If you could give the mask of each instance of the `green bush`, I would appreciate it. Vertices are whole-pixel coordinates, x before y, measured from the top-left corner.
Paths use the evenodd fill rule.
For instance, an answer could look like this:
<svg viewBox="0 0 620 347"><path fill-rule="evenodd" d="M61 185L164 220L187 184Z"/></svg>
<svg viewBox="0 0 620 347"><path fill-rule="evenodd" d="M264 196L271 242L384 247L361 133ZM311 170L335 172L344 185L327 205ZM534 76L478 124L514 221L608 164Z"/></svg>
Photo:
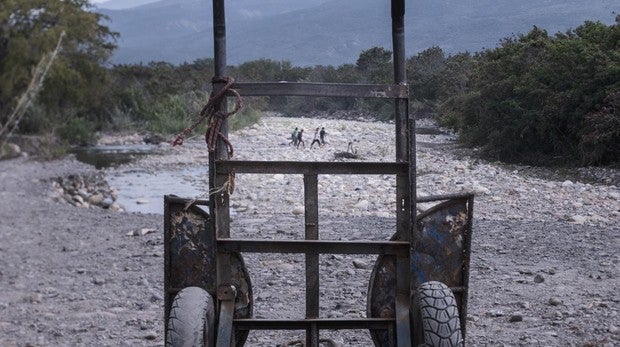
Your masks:
<svg viewBox="0 0 620 347"><path fill-rule="evenodd" d="M464 144L480 147L490 156L503 161L539 164L544 163L591 163L618 159L612 146L606 144L616 139L615 135L620 124L601 114L592 114L586 119L586 115L596 110L603 102L605 96L620 90L620 56L617 38L620 34L618 25L606 26L600 23L587 22L574 30L551 37L543 30L535 28L527 34L504 40L500 47L477 54L473 58L465 92L452 91L447 93L440 108L442 123L454 125ZM609 128L605 135L593 129ZM585 124L590 131L587 136L582 133Z"/></svg>
<svg viewBox="0 0 620 347"><path fill-rule="evenodd" d="M259 122L262 113L264 108L268 101L268 98L264 97L249 97L244 99L244 106L238 113L233 115L228 118L228 122L229 128L232 131L244 128L250 126Z"/></svg>
<svg viewBox="0 0 620 347"><path fill-rule="evenodd" d="M197 110L192 109L192 96L184 95L168 95L156 101L154 104L148 106L143 110L140 118L144 120L146 129L152 132L163 134L172 134L187 127L191 122L192 116L198 114Z"/></svg>
<svg viewBox="0 0 620 347"><path fill-rule="evenodd" d="M60 138L70 144L83 146L95 144L97 141L97 137L95 133L94 125L86 119L75 117L71 117L63 123L58 130L58 134Z"/></svg>
<svg viewBox="0 0 620 347"><path fill-rule="evenodd" d="M579 147L581 154L582 164L586 165L593 164L609 164L620 160L620 92L616 92L609 95L605 100L603 107L599 110L589 113L585 118L583 122Z"/></svg>

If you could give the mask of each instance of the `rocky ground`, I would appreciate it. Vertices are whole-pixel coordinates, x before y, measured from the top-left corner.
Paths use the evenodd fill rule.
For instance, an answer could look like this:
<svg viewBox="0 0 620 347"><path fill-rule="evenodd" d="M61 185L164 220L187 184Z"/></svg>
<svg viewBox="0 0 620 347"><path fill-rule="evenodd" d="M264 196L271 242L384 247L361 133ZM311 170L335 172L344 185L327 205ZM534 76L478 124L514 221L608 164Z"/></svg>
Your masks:
<svg viewBox="0 0 620 347"><path fill-rule="evenodd" d="M537 169L490 163L463 154L450 135L422 131L418 138L418 195L429 195L469 191L476 192L467 337L468 345L511 346L612 346L620 344L618 317L618 255L620 232L620 178L617 170L588 169L590 179L581 181L582 174L544 176ZM87 345L163 345L163 232L161 215L122 212L122 206L113 209L115 191L87 181L81 191L67 176L91 177L93 169L68 158L51 163L19 158L0 162L0 344L8 346ZM346 152L350 141L361 161L391 161L393 157L393 125L362 121L300 119L269 117L253 127L230 134L237 159L290 160L333 160L336 152ZM395 231L393 219L395 183L394 176L323 176L319 177L320 231L324 239L386 239ZM237 175L231 205L233 237L297 239L303 236L302 178L288 175ZM256 317L302 317L303 313L303 257L263 255L245 257L254 283ZM367 280L374 264L371 257L333 255L320 257L322 317L365 316ZM163 155L149 156L123 167L106 171L107 176L139 167L153 172L186 166L206 166L207 159L204 143L194 138L181 147L163 147ZM251 333L247 345L273 346L300 338L299 333ZM343 346L366 346L371 343L366 332L326 333ZM314 127L325 126L329 143L323 147L310 149ZM288 137L295 126L305 129L305 149L290 147ZM204 177L193 177L187 182L205 190Z"/></svg>

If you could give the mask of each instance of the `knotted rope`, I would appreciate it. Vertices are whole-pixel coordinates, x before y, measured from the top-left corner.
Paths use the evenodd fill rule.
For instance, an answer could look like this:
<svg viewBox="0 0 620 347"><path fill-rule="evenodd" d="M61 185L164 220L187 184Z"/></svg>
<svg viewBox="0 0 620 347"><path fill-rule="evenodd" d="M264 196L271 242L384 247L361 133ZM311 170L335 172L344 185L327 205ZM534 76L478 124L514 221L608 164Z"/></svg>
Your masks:
<svg viewBox="0 0 620 347"><path fill-rule="evenodd" d="M208 123L205 135L205 140L207 144L209 152L214 152L218 138L224 142L227 148L228 159L232 158L233 154L233 147L229 140L221 131L221 127L225 119L239 111L243 106L243 101L237 90L231 88L234 82L233 77L216 77L212 79L212 83L224 82L225 86L216 93L212 92L207 103L201 110L196 120L188 127L178 134L171 143L173 146L182 145L186 136L190 133L201 123L206 119ZM226 97L231 95L235 97L235 105L232 111L228 112L223 112L218 109L221 103L226 101Z"/></svg>

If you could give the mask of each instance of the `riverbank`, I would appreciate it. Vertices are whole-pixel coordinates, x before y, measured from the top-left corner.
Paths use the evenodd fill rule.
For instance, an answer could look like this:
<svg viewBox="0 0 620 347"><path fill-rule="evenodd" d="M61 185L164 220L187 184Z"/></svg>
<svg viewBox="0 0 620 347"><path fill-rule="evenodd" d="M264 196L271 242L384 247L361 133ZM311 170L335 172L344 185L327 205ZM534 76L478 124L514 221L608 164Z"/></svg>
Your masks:
<svg viewBox="0 0 620 347"><path fill-rule="evenodd" d="M418 194L423 195L476 191L467 339L470 345L612 345L620 343L617 300L620 194L617 186L602 181L595 184L569 180L547 180L531 174L529 169L499 165L464 156L449 134L419 134L418 139ZM22 158L0 162L0 316L0 333L6 346L70 345L131 346L163 344L163 250L162 215L119 212L98 208L81 208L52 201L54 179L94 170L69 158L49 163ZM229 135L237 159L334 161L335 152L346 152L350 141L363 161L392 161L394 126L382 123L269 117L252 127ZM394 177L357 176L345 179L336 175L320 176L321 237L328 239L385 239L393 233ZM241 237L300 238L303 233L301 178L285 175L236 175L234 193L231 197L234 234ZM299 317L303 311L303 262L301 256L246 256L254 287L256 314L263 317ZM371 257L339 256L321 257L321 316L364 316L368 278L374 261ZM182 147L165 148L162 155L144 157L127 165L104 171L107 176L139 169L149 173L185 167L204 167L208 160L204 143L197 137ZM299 334L252 332L247 343L252 346L274 346L299 338ZM342 334L327 333L345 346L368 346L368 334L348 331ZM328 145L310 149L312 129L325 126ZM305 149L290 147L288 138L295 127L305 129ZM205 176L185 178L182 182L206 191Z"/></svg>

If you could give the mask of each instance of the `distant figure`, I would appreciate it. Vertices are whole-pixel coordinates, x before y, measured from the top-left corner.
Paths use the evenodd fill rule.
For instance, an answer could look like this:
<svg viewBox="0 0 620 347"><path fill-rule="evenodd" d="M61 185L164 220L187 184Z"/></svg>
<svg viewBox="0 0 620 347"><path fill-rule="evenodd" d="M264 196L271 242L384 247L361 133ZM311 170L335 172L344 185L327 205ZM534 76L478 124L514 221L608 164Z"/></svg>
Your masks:
<svg viewBox="0 0 620 347"><path fill-rule="evenodd" d="M301 129L297 134L297 141L296 148L299 148L299 145L302 144L304 149L305 147L305 143L303 139L303 129Z"/></svg>
<svg viewBox="0 0 620 347"><path fill-rule="evenodd" d="M312 150L314 143L318 144L319 148L321 146L321 142L319 140L319 132L320 128L316 128L314 135L313 141L312 141L310 149L311 148Z"/></svg>
<svg viewBox="0 0 620 347"><path fill-rule="evenodd" d="M297 144L298 130L298 128L296 127L292 133L291 136L291 143L290 141L289 145L297 146L298 142Z"/></svg>
<svg viewBox="0 0 620 347"><path fill-rule="evenodd" d="M326 132L324 127L322 127L320 131L320 140L321 146L325 145L326 141L325 143L325 138Z"/></svg>
<svg viewBox="0 0 620 347"><path fill-rule="evenodd" d="M350 153L354 155L358 154L356 148L355 150L353 144L359 142L357 141L359 140L355 139L351 141L349 141L347 151L347 153Z"/></svg>

